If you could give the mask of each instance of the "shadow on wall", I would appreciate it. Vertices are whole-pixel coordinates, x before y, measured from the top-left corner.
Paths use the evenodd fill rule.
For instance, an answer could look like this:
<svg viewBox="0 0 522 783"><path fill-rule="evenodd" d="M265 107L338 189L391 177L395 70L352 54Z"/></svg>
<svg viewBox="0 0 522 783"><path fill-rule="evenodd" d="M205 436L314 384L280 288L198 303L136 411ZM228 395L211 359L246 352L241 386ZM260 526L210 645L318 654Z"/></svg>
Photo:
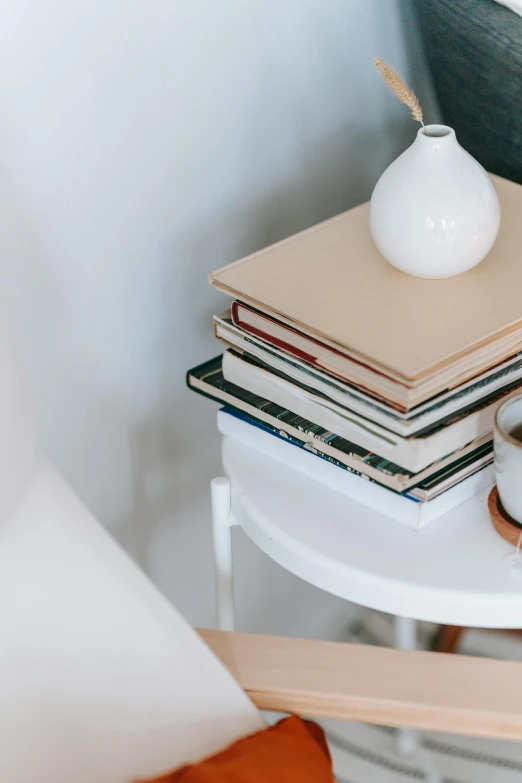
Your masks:
<svg viewBox="0 0 522 783"><path fill-rule="evenodd" d="M168 274L163 281L160 308L165 314L165 329L159 347L162 370L159 398L150 416L138 424L133 433L134 518L132 525L141 563L175 599L179 609L208 623L209 596L213 591L213 572L208 483L220 470L220 442L215 423L217 405L187 390L184 371L224 350L212 335L212 315L230 306L229 298L208 287L207 278L209 271L291 235L368 199L380 171L371 165L372 160L393 159L411 142L416 132L413 122L406 135L402 127L354 132L340 131L303 159L294 179L281 188L228 214L222 214L165 248ZM238 582L242 585L238 614L243 628L256 617L253 628L260 629L260 618L251 611L260 587L264 593L263 604L274 607L266 631L283 631L284 613L278 621L277 596L289 589L289 577L266 558L237 558ZM336 601L296 579L293 588L301 590L298 604L305 613L325 600ZM252 580L251 564L260 571ZM306 589L308 600L303 600L302 591ZM139 523L147 519L146 527Z"/></svg>
<svg viewBox="0 0 522 783"><path fill-rule="evenodd" d="M60 1L41 4L24 1L5 5L0 31L4 103L0 150L18 193L0 178L6 208L0 218L0 264L9 282L0 295L20 349L47 451L92 510L147 567L149 572L194 623L213 622L211 548L207 482L219 468L219 444L214 421L215 406L184 389L184 370L220 351L211 336L211 316L227 302L205 284L207 272L367 199L381 171L415 137L416 125L382 83L371 62L376 55L390 60L408 79L410 71L404 49L409 32L398 16L403 0L340 0L279 3L239 2L214 2L100 3L88 14ZM279 571L256 555L238 563L261 577L252 583L277 585ZM307 594L319 617L327 598L311 588ZM422 83L422 67L414 71Z"/></svg>
<svg viewBox="0 0 522 783"><path fill-rule="evenodd" d="M132 445L129 441L129 407L125 400L100 393L98 381L82 364L82 355L73 355L68 327L68 302L61 289L60 281L54 272L48 249L35 228L35 223L24 207L24 201L14 186L7 170L2 167L0 180L0 323L7 329L17 363L23 378L39 432L43 450L82 498L132 553L135 549L135 537L128 523L134 516L133 507L127 507L122 517L120 503L130 484L129 457ZM107 489L117 484L120 489L115 499ZM100 454L100 432L105 445L105 452ZM117 506L118 512L110 513Z"/></svg>
<svg viewBox="0 0 522 783"><path fill-rule="evenodd" d="M48 255L31 219L22 205L23 201L13 184L8 170L2 166L0 172L0 304L2 319L6 322L18 363L28 385L33 386L38 378L48 376L49 368L46 355L51 351L58 351L62 326L63 310ZM32 339L31 324L36 324L37 343ZM33 404L37 407L37 400L33 398Z"/></svg>
<svg viewBox="0 0 522 783"><path fill-rule="evenodd" d="M368 199L384 160L389 162L411 142L416 131L413 123L378 129L341 129L314 147L307 147L287 184L249 203L233 204L159 250L164 259L157 266L168 273L157 284L156 304L163 326L150 365L160 367L156 396L146 410L135 408L131 393L124 399L121 387L111 396L86 358L79 354L75 335L68 334L67 291L47 261L46 250L5 171L0 183L0 269L2 282L0 304L10 322L48 454L75 489L118 539L194 623L212 625L213 572L208 489L209 480L220 470L219 439L214 423L217 406L185 389L185 370L222 351L212 337L211 316L230 305L228 298L208 288L206 276L213 269L281 239ZM241 626L274 632L289 632L287 606L280 609L279 594L296 592L304 615L316 616L309 633L317 633L317 618L332 601L345 615L347 606L284 573L267 559L248 550L254 546L238 536L237 574L241 586L238 613ZM264 590L263 617L252 611L260 587ZM306 632L306 623L297 617L300 632Z"/></svg>

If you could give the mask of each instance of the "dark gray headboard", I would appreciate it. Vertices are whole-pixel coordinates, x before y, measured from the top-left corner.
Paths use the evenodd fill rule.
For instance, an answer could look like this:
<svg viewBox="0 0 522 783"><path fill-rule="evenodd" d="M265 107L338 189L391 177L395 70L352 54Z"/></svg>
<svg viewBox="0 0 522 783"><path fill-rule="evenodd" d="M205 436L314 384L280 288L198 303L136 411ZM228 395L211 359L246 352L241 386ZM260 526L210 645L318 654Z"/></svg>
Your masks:
<svg viewBox="0 0 522 783"><path fill-rule="evenodd" d="M425 50L444 122L455 128L459 141L488 171L522 183L522 17L492 0L414 0Z"/></svg>

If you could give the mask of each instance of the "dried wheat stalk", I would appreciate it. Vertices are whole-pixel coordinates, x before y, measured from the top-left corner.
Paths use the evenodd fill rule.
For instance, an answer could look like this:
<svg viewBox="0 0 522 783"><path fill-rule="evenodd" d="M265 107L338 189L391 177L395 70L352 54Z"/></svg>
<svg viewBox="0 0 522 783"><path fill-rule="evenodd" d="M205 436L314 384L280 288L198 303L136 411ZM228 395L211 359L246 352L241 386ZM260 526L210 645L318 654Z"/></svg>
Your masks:
<svg viewBox="0 0 522 783"><path fill-rule="evenodd" d="M393 93L404 103L410 108L413 118L424 126L423 119L422 109L415 94L394 69L380 58L376 58L374 62L381 75Z"/></svg>

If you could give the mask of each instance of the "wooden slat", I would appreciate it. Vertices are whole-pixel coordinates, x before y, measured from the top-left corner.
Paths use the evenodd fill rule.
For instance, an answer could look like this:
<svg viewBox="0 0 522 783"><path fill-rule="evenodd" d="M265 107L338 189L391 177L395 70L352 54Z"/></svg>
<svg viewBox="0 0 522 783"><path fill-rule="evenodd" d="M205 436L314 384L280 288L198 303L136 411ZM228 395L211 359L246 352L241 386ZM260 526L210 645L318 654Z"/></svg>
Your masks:
<svg viewBox="0 0 522 783"><path fill-rule="evenodd" d="M422 652L408 652L386 648L204 630L200 635L231 672L260 709L298 713L305 716L342 719L387 725L517 740L522 740L522 663Z"/></svg>

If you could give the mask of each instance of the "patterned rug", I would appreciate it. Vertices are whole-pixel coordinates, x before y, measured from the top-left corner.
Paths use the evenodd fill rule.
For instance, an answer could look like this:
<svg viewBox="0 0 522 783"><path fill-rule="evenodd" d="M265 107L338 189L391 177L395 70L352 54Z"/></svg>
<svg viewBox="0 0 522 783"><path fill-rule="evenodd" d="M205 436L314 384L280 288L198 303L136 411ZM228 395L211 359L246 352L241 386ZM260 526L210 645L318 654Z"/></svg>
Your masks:
<svg viewBox="0 0 522 783"><path fill-rule="evenodd" d="M421 733L418 737L418 749L411 755L401 755L397 750L395 729L332 721L322 721L329 740L338 783L407 783L413 781L425 781L429 783L522 783L522 744L431 733ZM522 660L522 640L497 633L481 631L468 631L464 637L461 653ZM348 628L342 639L372 644L391 645L393 635L391 617L375 612L368 612L359 626ZM434 631L434 626L418 624L419 646L426 646Z"/></svg>

